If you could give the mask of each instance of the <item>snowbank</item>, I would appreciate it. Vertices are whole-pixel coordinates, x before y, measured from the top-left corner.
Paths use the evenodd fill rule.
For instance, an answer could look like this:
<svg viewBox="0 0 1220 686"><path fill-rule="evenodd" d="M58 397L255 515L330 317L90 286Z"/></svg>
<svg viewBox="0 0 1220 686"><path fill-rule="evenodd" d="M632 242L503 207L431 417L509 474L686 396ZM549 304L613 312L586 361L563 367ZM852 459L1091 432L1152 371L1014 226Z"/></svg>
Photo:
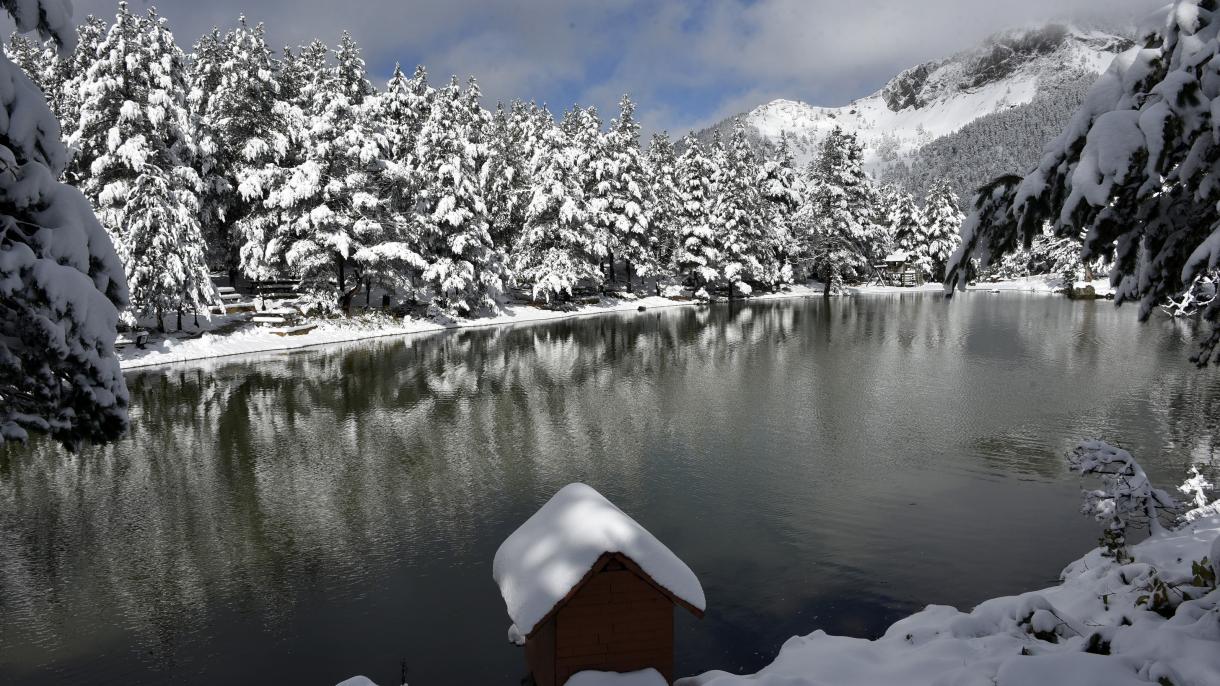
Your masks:
<svg viewBox="0 0 1220 686"><path fill-rule="evenodd" d="M520 635L529 635L540 621L580 582L604 553L622 553L636 563L657 583L684 601L701 610L705 608L705 596L698 579L686 564L650 533L591 487L580 483L566 485L503 542L493 558L493 577L499 586L511 618Z"/></svg>
<svg viewBox="0 0 1220 686"><path fill-rule="evenodd" d="M652 296L640 298L625 296L616 298L604 297L597 304L583 305L569 311L548 310L525 305L507 304L497 315L475 319L405 319L379 315L349 319L319 320L315 329L299 336L277 336L270 329L249 324L224 334L204 333L197 338L154 337L145 350L129 347L119 352L123 370L195 360L246 354L288 350L381 337L456 329L553 320L608 313L681 306L694 306L700 302ZM752 297L751 301L806 297L820 294L820 290L796 284L783 291ZM222 320L231 324L234 318Z"/></svg>
<svg viewBox="0 0 1220 686"><path fill-rule="evenodd" d="M1039 591L988 600L967 614L945 606L932 606L896 623L877 641L827 635L821 631L787 640L774 662L753 675L741 676L715 671L676 682L681 686L844 686L986 684L1001 686L1111 686L1131 684L1172 684L1176 686L1214 686L1220 683L1220 593L1211 581L1198 585L1191 564L1209 556L1213 571L1220 573L1220 515L1210 514L1179 529L1154 536L1131 548L1134 562L1120 565L1097 549L1065 568L1059 585ZM1158 605L1157 589L1164 589L1176 612Z"/></svg>
<svg viewBox="0 0 1220 686"><path fill-rule="evenodd" d="M643 670L624 673L592 671L580 672L570 677L565 686L667 686L667 682L661 674L652 668Z"/></svg>

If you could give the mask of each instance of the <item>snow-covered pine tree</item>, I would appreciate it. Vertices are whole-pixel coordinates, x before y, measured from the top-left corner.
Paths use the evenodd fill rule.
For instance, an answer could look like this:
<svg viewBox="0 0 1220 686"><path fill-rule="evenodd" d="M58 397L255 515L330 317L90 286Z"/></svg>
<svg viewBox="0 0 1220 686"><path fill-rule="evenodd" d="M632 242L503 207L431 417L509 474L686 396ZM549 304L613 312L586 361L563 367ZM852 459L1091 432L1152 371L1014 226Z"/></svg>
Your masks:
<svg viewBox="0 0 1220 686"><path fill-rule="evenodd" d="M219 266L227 264L231 250L228 233L229 223L226 219L235 187L218 164L226 152L218 149L218 139L209 128L212 121L209 111L212 98L221 81L223 67L227 58L226 43L218 27L213 27L210 32L204 34L194 45L190 59L188 104L192 125L192 136L196 143L195 167L200 180L199 203L199 222L203 230L208 249L208 264Z"/></svg>
<svg viewBox="0 0 1220 686"><path fill-rule="evenodd" d="M1059 236L1073 236L1084 230L1083 259L1103 258L1114 263L1110 274L1118 303L1138 301L1140 318L1146 318L1163 302L1186 291L1198 276L1220 265L1220 186L1217 182L1219 152L1214 132L1216 103L1220 103L1220 21L1216 0L1175 0L1161 36L1149 36L1143 48L1120 55L1093 86L1063 133L1047 147L1041 163L1023 178L1007 175L983 187L962 230L963 246L954 254L947 271L946 286L964 286L973 257L985 262L1033 242L1044 221L1052 221ZM1196 358L1202 365L1220 358L1220 302L1214 301L1203 313L1213 325Z"/></svg>
<svg viewBox="0 0 1220 686"><path fill-rule="evenodd" d="M931 261L928 251L928 234L927 223L923 212L911 194L903 191L897 191L889 216L889 221L893 235L893 242L896 250L907 253L910 259L928 274L931 274Z"/></svg>
<svg viewBox="0 0 1220 686"><path fill-rule="evenodd" d="M279 178L268 195L265 205L277 209L286 233L269 241L263 257L268 265L274 265L275 253L284 248L284 260L293 274L301 278L305 290L323 307L349 313L352 299L366 284L361 249L382 242L379 199L369 190L376 188L368 182L380 150L369 130L363 106L372 91L357 44L345 31L335 52L335 65L313 94L313 101L303 104L305 129L301 139L304 160ZM302 88L302 94L309 95L310 88Z"/></svg>
<svg viewBox="0 0 1220 686"><path fill-rule="evenodd" d="M514 247L511 265L517 282L530 285L534 299L570 298L575 287L582 285L597 287L602 281L601 263L606 257L605 246L596 241L594 233L589 230L589 203L584 191L586 182L582 168L584 152L562 128L551 126L544 131L542 141L532 157L531 185L524 230Z"/></svg>
<svg viewBox="0 0 1220 686"><path fill-rule="evenodd" d="M629 287L634 274L646 278L656 273L654 237L650 228L649 213L652 203L642 154L639 147L639 126L634 117L634 104L625 94L620 102L620 116L612 121L608 132L602 138L591 168L593 185L590 195L591 204L598 209L591 218L602 223L602 230L610 248L610 261L617 259L623 261Z"/></svg>
<svg viewBox="0 0 1220 686"><path fill-rule="evenodd" d="M645 159L652 203L652 210L650 215L654 246L654 260L660 271L673 270L674 258L680 242L678 227L678 219L681 208L679 188L678 161L674 147L666 131L653 134Z"/></svg>
<svg viewBox="0 0 1220 686"><path fill-rule="evenodd" d="M117 246L127 274L132 304L129 316L154 318L160 330L164 330L164 314L177 311L177 328L182 329L182 309L198 310L207 307L213 289L205 266L206 252L199 226L196 195L152 164L146 164L132 186L123 209L124 225L123 241Z"/></svg>
<svg viewBox="0 0 1220 686"><path fill-rule="evenodd" d="M959 208L958 199L951 184L944 179L932 185L925 200L923 211L926 229L925 254L927 258L926 274L937 281L943 279L945 266L960 242L959 234L964 217Z"/></svg>
<svg viewBox="0 0 1220 686"><path fill-rule="evenodd" d="M54 46L45 46L39 41L17 32L13 32L10 37L8 44L3 50L11 62L23 71L43 93L49 103L54 102L57 88L57 84L52 83L48 78L48 68L55 55Z"/></svg>
<svg viewBox="0 0 1220 686"><path fill-rule="evenodd" d="M218 301L206 265L198 219L197 193L200 183L193 165L195 150L186 102L187 90L185 59L164 22L151 9L146 19L136 16L121 1L114 24L99 47L99 57L83 78L79 129L72 136L83 176L78 185L93 203L124 264L128 283L137 285L130 290L131 307L126 316L133 324L140 316L155 315L160 329L165 330L161 316L168 305L198 311ZM148 173L167 187L155 200L172 204L154 213L143 198L139 217L173 217L174 223L143 223L141 231L159 230L169 235L162 238L136 237L131 234L135 220L127 208L137 191L137 180ZM172 263L177 271L168 275L146 275L138 269L162 270ZM146 249L178 251L171 253L140 254ZM151 181L145 188L155 188Z"/></svg>
<svg viewBox="0 0 1220 686"><path fill-rule="evenodd" d="M797 231L794 226L795 216L804 201L802 183L794 167L793 155L786 134L782 134L775 156L765 161L759 169L757 184L763 201L762 214L763 225L766 231L766 249L764 263L768 268L768 279L769 283L788 282L793 278L792 258L797 252L795 237Z"/></svg>
<svg viewBox="0 0 1220 686"><path fill-rule="evenodd" d="M498 104L488 135L490 154L485 183L492 239L496 246L506 250L515 245L523 230L526 219L526 209L530 201L530 164L540 140L541 132L535 130L535 121L524 102L514 101L508 110Z"/></svg>
<svg viewBox="0 0 1220 686"><path fill-rule="evenodd" d="M269 189L280 172L278 164L287 153L292 125L285 106L279 97L275 66L266 44L262 24L251 27L242 16L237 27L224 36L222 62L218 70L220 77L209 95L201 113L202 146L213 151L211 173L221 178L228 190L219 194L206 196L203 217L220 222L215 233L224 243L224 266L233 277L241 270L251 277L265 276L275 262L265 257L268 243L273 235L269 228L278 225L278 217L264 203ZM219 188L223 185L213 180L205 188Z"/></svg>
<svg viewBox="0 0 1220 686"><path fill-rule="evenodd" d="M414 211L420 178L416 172L414 155L417 138L431 107L432 96L423 67L417 68L414 76L409 79L397 64L383 91L370 97L365 104L365 120L376 147L376 158L369 174L370 188L379 201L373 215L380 226L380 239L362 247L357 256L368 279L388 290L403 295L414 295L416 279L427 265L418 251L418 237Z"/></svg>
<svg viewBox="0 0 1220 686"><path fill-rule="evenodd" d="M721 253L721 277L729 287L730 296L734 294L749 295L753 290L751 283L772 283L778 279L778 267L772 264L775 242L763 222L764 206L756 183L759 172L758 165L746 137L744 123L739 118L735 123L729 144L717 158L719 163L713 183L717 190L713 199L711 227L718 240Z"/></svg>
<svg viewBox="0 0 1220 686"><path fill-rule="evenodd" d="M119 308L126 306L127 292L122 267L105 232L81 192L57 181L67 161L58 125L42 93L11 61L0 55L0 89L7 116L0 120L0 168L0 281L0 439L0 443L26 440L30 432L45 433L72 449L84 441L105 442L120 436L127 426L128 393L114 347ZM38 0L2 5L21 33L36 31L42 39L55 41L61 55L70 54L76 41L67 0Z"/></svg>
<svg viewBox="0 0 1220 686"><path fill-rule="evenodd" d="M808 245L815 272L825 284L827 294L842 284L844 280L862 275L883 255L885 245L881 230L874 223L873 190L863 170L863 154L854 134L848 133L836 126L820 146L818 155L811 164L813 189L803 219L810 224Z"/></svg>
<svg viewBox="0 0 1220 686"><path fill-rule="evenodd" d="M712 227L712 215L715 193L714 179L718 177L717 165L714 159L705 154L697 139L689 135L683 141L683 152L677 162L677 175L680 207L676 219L680 242L675 255L674 263L679 273L701 297L709 297L707 286L716 284L720 277L722 256L720 243Z"/></svg>
<svg viewBox="0 0 1220 686"><path fill-rule="evenodd" d="M61 127L64 132L74 132L79 124L79 114L82 95L80 82L86 77L89 66L97 59L97 49L108 32L109 24L101 18L88 15L77 28L77 41L75 49L69 55L58 55L50 68L52 73L46 80L55 85L51 99L52 110L61 122ZM73 167L70 163L68 171L71 179Z"/></svg>
<svg viewBox="0 0 1220 686"><path fill-rule="evenodd" d="M416 144L417 167L422 180L417 205L421 256L429 263L421 275L422 284L430 292L433 302L440 310L469 315L495 307L497 296L503 292L506 273L502 254L491 240L485 199L480 175L489 153L485 138L488 116L479 103L480 93L473 78L463 94L455 76L448 85L439 91Z"/></svg>

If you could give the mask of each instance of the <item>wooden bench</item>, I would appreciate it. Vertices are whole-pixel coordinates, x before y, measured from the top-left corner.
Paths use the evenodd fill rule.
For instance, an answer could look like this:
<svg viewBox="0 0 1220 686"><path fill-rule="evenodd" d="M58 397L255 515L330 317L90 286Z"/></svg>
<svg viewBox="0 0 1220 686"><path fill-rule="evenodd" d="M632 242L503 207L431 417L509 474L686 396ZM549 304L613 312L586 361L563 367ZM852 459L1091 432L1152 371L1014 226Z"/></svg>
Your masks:
<svg viewBox="0 0 1220 686"><path fill-rule="evenodd" d="M120 334L115 340L115 349L134 344L138 349L145 349L150 333L146 330L137 330Z"/></svg>
<svg viewBox="0 0 1220 686"><path fill-rule="evenodd" d="M317 324L311 323L299 325L275 328L270 330L270 333L280 336L294 336L304 334L316 328Z"/></svg>

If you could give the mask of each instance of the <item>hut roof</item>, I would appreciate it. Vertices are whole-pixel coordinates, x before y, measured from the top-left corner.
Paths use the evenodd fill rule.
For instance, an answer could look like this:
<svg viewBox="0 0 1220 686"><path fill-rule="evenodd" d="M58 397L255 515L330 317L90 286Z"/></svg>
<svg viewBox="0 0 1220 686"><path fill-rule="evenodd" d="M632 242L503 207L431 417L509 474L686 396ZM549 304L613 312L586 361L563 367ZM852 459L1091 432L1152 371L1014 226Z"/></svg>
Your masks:
<svg viewBox="0 0 1220 686"><path fill-rule="evenodd" d="M884 262L890 263L891 262L904 262L908 260L910 256L910 253L906 251L896 251L891 253L884 258Z"/></svg>
<svg viewBox="0 0 1220 686"><path fill-rule="evenodd" d="M649 532L586 484L575 483L564 487L505 540L497 551L493 563L493 576L499 586L510 616L520 633L528 636L553 609L583 583L595 565L606 553L619 553L635 563L653 582L678 600L702 612L706 604L703 590L697 578L687 565Z"/></svg>

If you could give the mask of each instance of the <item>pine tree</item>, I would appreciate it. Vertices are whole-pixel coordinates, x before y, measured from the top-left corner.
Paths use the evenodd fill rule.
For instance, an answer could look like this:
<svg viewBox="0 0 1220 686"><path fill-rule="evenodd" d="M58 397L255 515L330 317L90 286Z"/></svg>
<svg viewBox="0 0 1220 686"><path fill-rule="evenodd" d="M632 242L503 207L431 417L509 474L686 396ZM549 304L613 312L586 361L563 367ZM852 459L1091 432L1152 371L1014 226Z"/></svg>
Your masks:
<svg viewBox="0 0 1220 686"><path fill-rule="evenodd" d="M44 48L43 44L20 33L14 32L10 37L9 43L4 49L5 54L11 62L23 71L43 93L49 103L54 103L56 94L55 85L49 78L48 68L55 55L52 45Z"/></svg>
<svg viewBox="0 0 1220 686"><path fill-rule="evenodd" d="M264 201L279 175L279 163L287 153L293 126L285 106L279 97L274 63L265 43L263 25L250 27L242 16L236 29L225 35L218 79L201 107L202 146L212 151L209 172L213 177L207 184L202 217L217 222L215 234L221 242L225 268L235 277L239 270L254 278L264 278L278 267L274 258L267 258L268 246L279 219Z"/></svg>
<svg viewBox="0 0 1220 686"><path fill-rule="evenodd" d="M365 277L390 291L405 295L414 295L416 280L428 264L418 252L418 233L415 218L415 205L421 180L415 166L415 146L421 129L430 112L433 90L427 86L426 72L420 66L410 79L397 66L383 91L370 97L365 106L365 119L376 148L376 158L368 176L378 202L377 209L372 213L380 227L380 238L361 248L358 257L363 266Z"/></svg>
<svg viewBox="0 0 1220 686"><path fill-rule="evenodd" d="M907 253L918 264L926 266L930 274L930 267L928 253L928 232L926 218L911 194L903 192L898 192L888 218L893 232L895 249Z"/></svg>
<svg viewBox="0 0 1220 686"><path fill-rule="evenodd" d="M643 158L639 146L639 126L634 119L634 105L625 94L620 103L620 116L611 123L610 130L599 141L600 145L591 168L593 187L590 192L591 202L596 209L592 219L601 223L601 229L610 248L610 259L618 258L624 261L629 286L633 273L645 278L656 273L655 252L648 213L652 205Z"/></svg>
<svg viewBox="0 0 1220 686"><path fill-rule="evenodd" d="M472 78L465 93L461 92L456 77L439 92L416 144L416 158L422 181L417 204L421 256L429 263L421 275L422 284L431 294L434 303L440 310L469 315L495 307L497 297L503 292L506 275L502 255L491 240L486 205L480 173L489 153L485 138L488 116L479 103L480 92Z"/></svg>
<svg viewBox="0 0 1220 686"><path fill-rule="evenodd" d="M185 58L162 19L151 10L145 19L130 13L125 2L119 4L116 21L101 44L98 60L90 67L83 82L79 129L72 135L82 170L89 170L79 185L92 202L124 261L128 283L132 285L130 319L154 314L162 331L165 308L205 309L217 300L208 275L198 220L197 194L200 183L193 165L195 151L186 104L187 91ZM154 199L171 204L159 210L149 209L147 199L141 198L138 218L128 206L138 192L137 181L147 173L167 188ZM138 269L161 270L173 259L177 272L169 276L141 274ZM141 231L158 230L170 235L160 239L131 234L138 219ZM174 254L141 254L145 250L180 250ZM174 218L174 223L154 223L149 217ZM140 188L158 189L151 180ZM176 289L160 293L157 288Z"/></svg>
<svg viewBox="0 0 1220 686"><path fill-rule="evenodd" d="M194 44L190 60L188 106L191 116L192 136L196 143L195 168L200 180L199 203L199 222L203 230L208 249L208 264L224 265L228 262L230 250L226 217L232 203L230 199L234 186L219 167L218 157L223 157L225 152L218 148L219 142L209 126L212 122L209 111L212 98L222 80L222 70L226 61L226 44L218 28L214 27Z"/></svg>
<svg viewBox="0 0 1220 686"><path fill-rule="evenodd" d="M964 217L958 207L958 199L950 184L943 180L933 185L925 199L924 212L926 223L926 246L924 253L927 258L926 274L937 280L943 280L945 266L960 242L959 232Z"/></svg>
<svg viewBox="0 0 1220 686"><path fill-rule="evenodd" d="M802 217L805 227L807 251L815 272L825 285L827 295L846 280L865 274L873 262L883 256L884 244L883 232L874 222L874 196L871 185L864 173L862 150L854 136L836 126L820 146L819 154L811 164L811 183L813 190Z"/></svg>
<svg viewBox="0 0 1220 686"><path fill-rule="evenodd" d="M672 269L674 260L680 241L678 222L681 206L679 188L678 163L674 147L666 132L661 132L653 135L645 160L652 199L651 225L655 249L654 260L661 271Z"/></svg>
<svg viewBox="0 0 1220 686"><path fill-rule="evenodd" d="M525 104L517 101L507 110L498 104L489 132L490 158L486 173L486 190L492 239L497 246L506 248L515 244L524 229L526 209L530 201L530 162L540 141L541 132L534 130L535 121Z"/></svg>
<svg viewBox="0 0 1220 686"><path fill-rule="evenodd" d="M43 95L26 75L6 58L0 56L0 82L5 83L5 116L0 122L0 134L5 144L0 181L0 218L6 229L0 233L0 416L0 442L26 440L30 432L45 433L72 449L84 441L105 442L120 436L127 426L128 393L114 347L119 308L126 306L127 290L121 265L102 226L80 192L57 181L67 162L59 127ZM54 41L62 57L70 54L76 41L66 0L39 0L3 5L21 33L36 31L42 39Z"/></svg>
<svg viewBox="0 0 1220 686"><path fill-rule="evenodd" d="M775 255L774 244L768 229L763 223L763 204L756 181L760 171L746 137L744 123L739 118L735 123L729 146L717 155L717 171L712 181L717 190L712 207L711 228L719 243L721 255L721 279L730 287L730 293L750 294L753 289L751 282L773 283L778 277L778 266L771 263Z"/></svg>
<svg viewBox="0 0 1220 686"><path fill-rule="evenodd" d="M598 286L602 282L601 261L607 256L604 246L596 242L593 232L589 231L589 207L581 165L584 152L561 127L547 127L532 160L531 186L524 230L513 249L512 266L517 282L531 285L534 299L542 296L549 302L553 297L570 298L574 288L580 285Z"/></svg>
<svg viewBox="0 0 1220 686"><path fill-rule="evenodd" d="M786 135L782 135L775 157L764 162L759 170L756 184L760 190L762 201L761 216L766 232L763 257L763 263L768 268L767 281L772 284L792 280L792 259L797 251L795 217L804 201L802 183L795 169L791 149Z"/></svg>
<svg viewBox="0 0 1220 686"><path fill-rule="evenodd" d="M280 220L287 229L286 235L266 242L268 247L260 257L267 264L273 265L282 245L285 264L299 277L314 300L325 307L349 312L352 299L365 283L364 266L360 258L362 248L382 242L382 226L379 219L379 198L369 192L369 175L379 151L369 131L362 105L372 92L358 47L346 31L335 53L336 62L329 77L322 80L311 102L303 104L306 128L301 138L305 160L281 177L268 194L266 205L279 211ZM244 261L252 265L258 257ZM304 96L310 88L301 88Z"/></svg>
<svg viewBox="0 0 1220 686"><path fill-rule="evenodd" d="M198 221L198 210L195 193L181 188L177 182L152 164L147 164L132 186L123 210L125 226L123 240L117 247L127 275L132 305L129 315L155 318L158 328L164 332L164 314L174 311L178 312L177 328L182 329L182 312L184 308L196 311L215 301L211 282L206 267L206 251Z"/></svg>
<svg viewBox="0 0 1220 686"><path fill-rule="evenodd" d="M705 154L695 137L687 136L683 142L684 151L678 161L677 172L680 209L677 216L677 226L681 241L675 256L675 264L679 272L689 284L706 298L709 294L705 287L717 284L720 277L721 255L720 245L711 223L715 191L714 180L719 175L714 159Z"/></svg>
<svg viewBox="0 0 1220 686"><path fill-rule="evenodd" d="M81 82L86 76L88 69L98 58L97 50L108 31L109 25L99 17L87 16L77 28L77 41L75 49L68 55L56 55L54 62L50 66L50 76L46 78L53 87L48 94L53 111L61 123L62 130L67 134L78 129L82 93ZM74 178L74 167L69 165L69 178Z"/></svg>

